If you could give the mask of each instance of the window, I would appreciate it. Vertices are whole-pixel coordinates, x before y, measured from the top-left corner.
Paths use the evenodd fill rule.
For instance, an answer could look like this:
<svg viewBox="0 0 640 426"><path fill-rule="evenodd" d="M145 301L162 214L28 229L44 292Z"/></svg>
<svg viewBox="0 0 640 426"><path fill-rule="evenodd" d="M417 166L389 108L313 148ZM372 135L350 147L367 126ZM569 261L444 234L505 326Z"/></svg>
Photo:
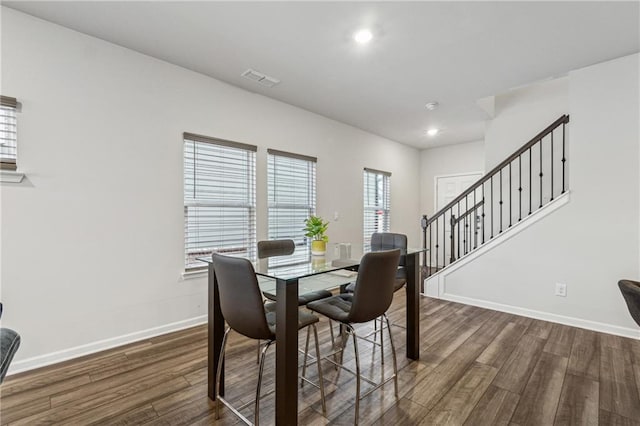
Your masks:
<svg viewBox="0 0 640 426"><path fill-rule="evenodd" d="M370 248L371 234L378 232L390 232L390 173L364 168L364 205L363 209L364 213L364 248L367 252Z"/></svg>
<svg viewBox="0 0 640 426"><path fill-rule="evenodd" d="M303 230L305 220L311 215L315 214L316 202L316 158L268 149L268 239L293 239L296 247L293 257L286 257L285 264L292 264L308 261L310 256L309 242ZM283 265L283 259L269 258L269 266Z"/></svg>
<svg viewBox="0 0 640 426"><path fill-rule="evenodd" d="M0 169L9 170L16 170L17 148L17 120L16 115L17 101L15 98L0 96Z"/></svg>
<svg viewBox="0 0 640 426"><path fill-rule="evenodd" d="M255 146L217 139L188 133L184 133L184 194L185 270L205 266L195 258L209 255L215 252L256 260L256 217Z"/></svg>

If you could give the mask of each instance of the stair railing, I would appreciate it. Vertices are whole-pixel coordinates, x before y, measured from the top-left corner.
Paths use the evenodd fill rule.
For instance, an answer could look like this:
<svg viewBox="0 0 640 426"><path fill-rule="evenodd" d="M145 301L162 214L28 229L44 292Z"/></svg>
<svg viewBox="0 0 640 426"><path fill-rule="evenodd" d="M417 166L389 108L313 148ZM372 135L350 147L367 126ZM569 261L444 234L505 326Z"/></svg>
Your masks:
<svg viewBox="0 0 640 426"><path fill-rule="evenodd" d="M421 223L423 230L423 247L429 250L423 255L424 277L428 277L489 241L524 218L565 192L567 188L567 177L566 126L569 122L569 115L563 115L521 147L432 216L423 215Z"/></svg>

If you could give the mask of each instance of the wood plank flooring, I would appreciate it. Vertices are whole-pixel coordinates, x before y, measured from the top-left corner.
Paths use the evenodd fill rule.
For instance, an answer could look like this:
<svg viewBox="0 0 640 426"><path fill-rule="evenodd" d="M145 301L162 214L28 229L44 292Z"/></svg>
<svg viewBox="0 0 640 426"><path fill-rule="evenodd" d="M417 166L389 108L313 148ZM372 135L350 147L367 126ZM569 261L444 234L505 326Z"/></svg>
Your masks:
<svg viewBox="0 0 640 426"><path fill-rule="evenodd" d="M391 382L361 401L360 424L393 425L640 425L640 341L618 337L445 301L423 298L421 302L421 361L409 361L405 356L405 330L392 326L399 364L399 399L395 397ZM146 340L49 367L9 377L0 388L0 423L14 425L60 424L71 425L206 425L210 424L231 425L241 423L224 407L220 421L214 421L214 404L208 400L206 389L206 325ZM343 425L354 424L355 379L345 371L336 371L330 363L323 363L327 400L327 416L323 417L318 390L306 384L299 392L299 423L306 425ZM238 404L252 401L257 380L256 343L235 334L230 339L227 355L227 398ZM365 374L375 380L391 375L390 345L386 338L384 367L380 363L380 349L360 340L358 345ZM274 424L274 397L272 393L261 400L261 424ZM274 390L274 352L270 350L265 368L263 395ZM399 291L389 312L392 322L404 324L404 296ZM330 349L328 323L324 319L319 326L321 352L328 353ZM347 366L354 368L353 345L349 344L343 360ZM307 377L317 381L316 367L310 366ZM372 324L363 324L358 329L363 335L372 329ZM243 411L252 420L252 407ZM301 347L305 336L301 333Z"/></svg>

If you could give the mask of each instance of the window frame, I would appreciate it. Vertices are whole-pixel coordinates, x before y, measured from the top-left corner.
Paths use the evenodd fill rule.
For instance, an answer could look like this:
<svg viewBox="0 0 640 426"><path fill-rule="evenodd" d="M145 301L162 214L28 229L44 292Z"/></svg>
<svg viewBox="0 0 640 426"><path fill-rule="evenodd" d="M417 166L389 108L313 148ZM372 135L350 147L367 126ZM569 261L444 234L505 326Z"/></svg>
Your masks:
<svg viewBox="0 0 640 426"><path fill-rule="evenodd" d="M2 149L0 149L0 170L7 171L17 171L17 152L18 148L17 127L17 123L18 103L16 98L0 95L0 116L0 125L14 126L14 130L6 130L0 127L0 140L5 141L10 141L9 148L12 148L16 153L12 155L9 155L5 157ZM11 112L13 124L4 124L5 111ZM3 137L1 134L5 132L12 133L15 135L12 139ZM1 143L4 145L7 143L3 142Z"/></svg>
<svg viewBox="0 0 640 426"><path fill-rule="evenodd" d="M310 248L311 240L303 234L304 223L292 224L292 228L298 227L300 235L279 235L271 225L274 220L272 216L275 209L282 210L306 211L306 218L316 214L317 202L317 158L310 156L272 149L267 149L267 235L269 240L289 238L293 239L296 247L294 254L285 258L268 258L269 267L280 266L289 266L309 262L311 258ZM307 190L306 195L308 202L304 204L290 203L278 203L276 193L272 193L272 187L275 192L277 185L277 166L278 158L285 162L305 161L308 169L306 176L308 179L306 183Z"/></svg>
<svg viewBox="0 0 640 426"><path fill-rule="evenodd" d="M390 232L391 226L391 173L369 168L364 168L363 175L363 247L365 251L369 251L371 246L371 235L375 232ZM380 230L377 225L373 227L373 232L367 225L367 216L374 212L376 215L378 211L382 211L382 224ZM368 204L369 195L367 191L369 188L369 182L368 177L374 177L376 181L375 184L375 198L377 199L375 204Z"/></svg>
<svg viewBox="0 0 640 426"><path fill-rule="evenodd" d="M248 253L248 255L240 255L240 257L247 258L252 261L256 261L256 217L257 213L256 192L256 158L257 146L216 138L185 132L183 136L183 206L184 228L184 269L187 273L205 269L206 265L200 262L189 262L190 256L194 258L207 256L213 253L221 253L231 255L242 253ZM187 188L188 173L187 164L187 152L188 144L193 144L194 160L193 177L194 183L197 175L196 156L195 151L197 144L212 145L223 151L227 149L230 156L237 155L243 151L247 154L246 163L246 174L239 182L247 185L246 201L241 202L237 201L211 200L195 196L187 197ZM249 219L247 235L240 248L244 250L233 250L228 247L217 248L212 246L210 251L203 249L201 253L189 255L189 209L204 207L226 209L246 209L246 215ZM225 173L224 161L220 163L218 159L200 163L219 169L221 173Z"/></svg>

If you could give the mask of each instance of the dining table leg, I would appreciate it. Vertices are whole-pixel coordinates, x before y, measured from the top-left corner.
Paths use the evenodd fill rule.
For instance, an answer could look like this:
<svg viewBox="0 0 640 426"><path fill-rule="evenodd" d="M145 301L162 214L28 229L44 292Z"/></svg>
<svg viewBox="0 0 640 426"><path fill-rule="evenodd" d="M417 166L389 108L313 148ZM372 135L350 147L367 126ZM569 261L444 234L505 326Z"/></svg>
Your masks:
<svg viewBox="0 0 640 426"><path fill-rule="evenodd" d="M419 350L420 323L419 318L420 286L418 282L420 277L419 270L418 253L413 253L406 256L405 268L407 273L406 294L406 328L407 326L406 343L407 357L414 360L418 360L420 355Z"/></svg>
<svg viewBox="0 0 640 426"><path fill-rule="evenodd" d="M215 276L213 264L211 262L208 266L208 362L208 397L215 402L217 390L215 387L218 361L221 355L222 343L225 325L220 306L217 281ZM220 394L224 397L224 369L222 369L220 380Z"/></svg>
<svg viewBox="0 0 640 426"><path fill-rule="evenodd" d="M276 358L275 385L276 411L275 416L277 425L297 425L298 400L297 388L298 378L298 279L288 280L276 279Z"/></svg>

